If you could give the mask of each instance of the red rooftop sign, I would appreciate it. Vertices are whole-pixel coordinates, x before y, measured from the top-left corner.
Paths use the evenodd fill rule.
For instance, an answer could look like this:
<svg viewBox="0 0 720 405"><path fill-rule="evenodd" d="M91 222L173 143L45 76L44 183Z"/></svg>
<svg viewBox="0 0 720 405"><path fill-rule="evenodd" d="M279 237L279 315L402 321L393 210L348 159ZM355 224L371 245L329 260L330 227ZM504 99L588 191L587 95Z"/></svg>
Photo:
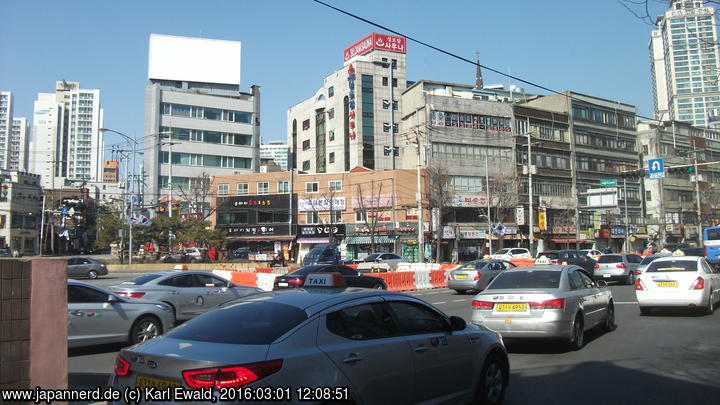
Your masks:
<svg viewBox="0 0 720 405"><path fill-rule="evenodd" d="M365 54L375 49L391 51L406 54L406 39L402 37L388 35L376 33L372 33L344 50L344 62L348 61L356 56Z"/></svg>

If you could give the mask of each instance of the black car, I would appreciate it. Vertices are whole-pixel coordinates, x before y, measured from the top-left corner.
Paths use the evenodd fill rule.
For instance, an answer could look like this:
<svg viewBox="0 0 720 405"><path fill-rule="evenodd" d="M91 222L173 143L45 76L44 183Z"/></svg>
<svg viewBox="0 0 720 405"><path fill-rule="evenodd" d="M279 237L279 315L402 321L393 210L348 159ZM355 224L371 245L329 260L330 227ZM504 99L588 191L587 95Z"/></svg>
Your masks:
<svg viewBox="0 0 720 405"><path fill-rule="evenodd" d="M331 264L321 264L317 265L310 265L302 267L284 275L275 278L273 290L277 290L291 288L298 288L302 287L307 276L312 273L330 273L337 272L341 273L348 287L355 287L379 289L387 289L386 281L381 278L369 276L361 274L356 270L348 266Z"/></svg>
<svg viewBox="0 0 720 405"><path fill-rule="evenodd" d="M537 259L545 255L553 264L561 264L565 263L569 265L577 265L581 267L590 274L593 274L596 261L588 256L584 252L577 250L553 250L541 252L537 255Z"/></svg>
<svg viewBox="0 0 720 405"><path fill-rule="evenodd" d="M227 261L243 260L247 260L249 259L250 249L249 247L239 247L231 252L225 259Z"/></svg>

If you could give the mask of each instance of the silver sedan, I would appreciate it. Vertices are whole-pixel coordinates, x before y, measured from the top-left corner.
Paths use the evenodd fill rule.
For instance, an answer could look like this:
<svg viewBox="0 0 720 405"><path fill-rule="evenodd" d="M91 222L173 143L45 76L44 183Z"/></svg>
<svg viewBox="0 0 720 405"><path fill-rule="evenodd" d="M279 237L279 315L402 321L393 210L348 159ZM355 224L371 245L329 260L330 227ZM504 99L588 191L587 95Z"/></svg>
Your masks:
<svg viewBox="0 0 720 405"><path fill-rule="evenodd" d="M75 281L68 281L68 347L74 347L112 343L125 342L132 344L143 342L158 336L172 327L172 316L170 307L163 303L144 300L127 300L107 291L92 285Z"/></svg>
<svg viewBox="0 0 720 405"><path fill-rule="evenodd" d="M413 404L418 403L501 403L508 383L509 365L505 348L499 335L482 326L467 325L462 318L448 316L420 299L400 293L378 290L334 288L307 288L266 293L241 299L189 321L162 338L120 351L110 385L121 391L130 387L171 387L204 388L214 396L198 402L211 404L217 399L238 403L265 403L269 400L282 400L297 403ZM168 398L165 403L180 402L180 398ZM238 392L248 396L238 398Z"/></svg>
<svg viewBox="0 0 720 405"><path fill-rule="evenodd" d="M128 298L140 298L160 301L170 306L175 320L186 320L208 311L223 303L242 297L263 292L260 288L238 285L227 280L207 272L195 271L167 271L147 274L109 288L118 295Z"/></svg>
<svg viewBox="0 0 720 405"><path fill-rule="evenodd" d="M550 265L517 268L503 272L481 293L476 296L472 303L473 309L472 322L480 325L484 325L508 338L545 338L562 339L568 342L572 349L577 350L584 346L584 332L598 325L609 331L615 328L613 297L604 281L595 282L581 267L573 265Z"/></svg>
<svg viewBox="0 0 720 405"><path fill-rule="evenodd" d="M516 267L513 263L505 260L476 260L467 263L451 271L448 276L447 283L449 289L453 289L461 295L467 291L481 291L499 274L505 270Z"/></svg>

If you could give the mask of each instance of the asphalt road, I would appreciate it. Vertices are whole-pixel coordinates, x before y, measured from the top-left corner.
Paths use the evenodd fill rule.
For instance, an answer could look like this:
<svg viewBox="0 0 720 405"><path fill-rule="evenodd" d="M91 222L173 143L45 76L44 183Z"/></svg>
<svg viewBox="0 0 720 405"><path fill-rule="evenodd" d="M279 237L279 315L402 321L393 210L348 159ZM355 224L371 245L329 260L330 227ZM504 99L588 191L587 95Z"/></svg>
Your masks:
<svg viewBox="0 0 720 405"><path fill-rule="evenodd" d="M640 316L632 286L610 285L615 300L617 329L607 334L592 330L586 337L586 346L578 352L568 351L561 343L534 341L524 342L506 341L510 353L511 373L509 389L504 403L517 405L538 404L707 404L720 404L720 310L709 316L678 310L657 312L650 316ZM69 352L70 387L102 384L111 372L116 354L120 346L112 345L87 349L76 349ZM459 295L454 291L446 289L410 292L451 315L460 316L470 321L472 295ZM106 278L96 280L91 283L103 286L112 285L137 276L130 273L112 274Z"/></svg>

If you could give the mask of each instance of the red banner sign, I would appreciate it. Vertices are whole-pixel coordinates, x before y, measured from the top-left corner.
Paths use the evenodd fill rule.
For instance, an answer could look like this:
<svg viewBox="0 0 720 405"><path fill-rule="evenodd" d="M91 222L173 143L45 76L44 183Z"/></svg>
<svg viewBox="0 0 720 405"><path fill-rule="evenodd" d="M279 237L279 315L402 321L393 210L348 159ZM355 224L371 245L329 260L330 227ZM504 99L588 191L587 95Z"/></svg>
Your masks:
<svg viewBox="0 0 720 405"><path fill-rule="evenodd" d="M345 49L343 53L345 62L359 55L362 55L375 49L379 49L401 53L406 53L406 39L403 37L394 36L376 33L371 33L371 34Z"/></svg>

